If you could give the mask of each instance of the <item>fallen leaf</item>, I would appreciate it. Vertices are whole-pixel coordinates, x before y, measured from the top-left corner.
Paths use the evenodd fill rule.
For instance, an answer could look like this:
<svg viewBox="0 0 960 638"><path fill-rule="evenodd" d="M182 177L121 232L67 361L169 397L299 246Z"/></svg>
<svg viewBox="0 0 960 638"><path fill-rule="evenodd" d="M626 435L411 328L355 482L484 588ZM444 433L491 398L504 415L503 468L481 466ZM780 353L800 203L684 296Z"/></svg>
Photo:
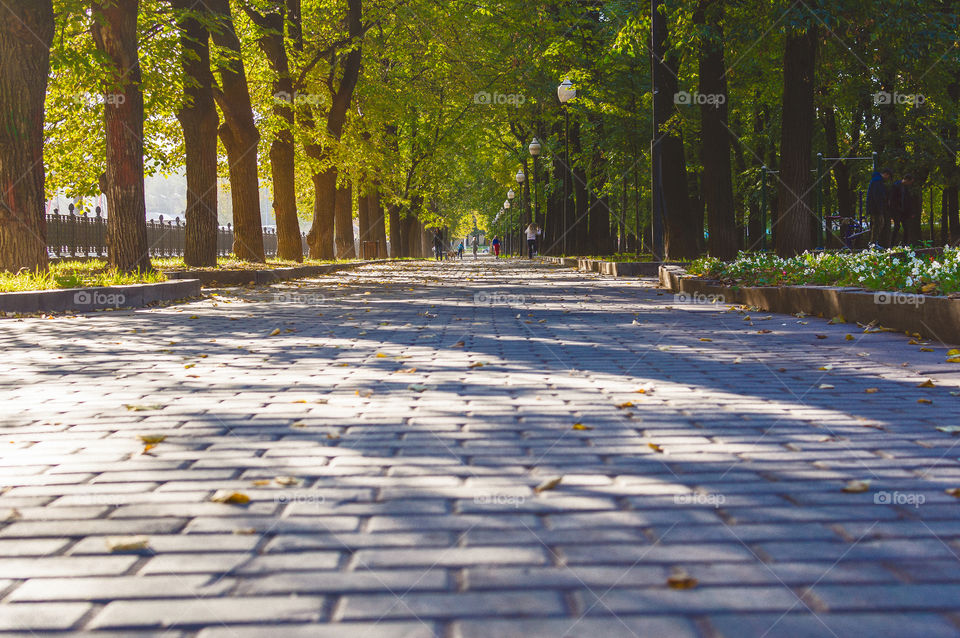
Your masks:
<svg viewBox="0 0 960 638"><path fill-rule="evenodd" d="M869 388L868 388L864 391L868 394L871 394L879 392L879 388L873 387Z"/></svg>
<svg viewBox="0 0 960 638"><path fill-rule="evenodd" d="M562 480L562 477L556 477L554 478L548 479L542 482L534 488L535 493L541 493L545 491L552 490L559 486Z"/></svg>
<svg viewBox="0 0 960 638"><path fill-rule="evenodd" d="M417 392L422 392L428 389L427 385L417 384L408 385L407 389Z"/></svg>
<svg viewBox="0 0 960 638"><path fill-rule="evenodd" d="M291 402L294 403L298 403L303 404L307 403L307 400L303 399L299 399L301 400L295 400Z"/></svg>
<svg viewBox="0 0 960 638"><path fill-rule="evenodd" d="M681 568L674 568L667 580L667 585L670 589L679 590L684 590L691 589L697 586L698 580L690 576L686 571Z"/></svg>
<svg viewBox="0 0 960 638"><path fill-rule="evenodd" d="M830 324L839 324L846 323L845 319L842 315L838 315L834 317L827 323Z"/></svg>
<svg viewBox="0 0 960 638"><path fill-rule="evenodd" d="M947 357L960 356L960 349L951 349L946 352Z"/></svg>
<svg viewBox="0 0 960 638"><path fill-rule="evenodd" d="M249 535L256 534L257 530L252 527L247 528L243 528L235 529L232 533L239 535Z"/></svg>
<svg viewBox="0 0 960 638"><path fill-rule="evenodd" d="M931 348L924 347L919 349L922 352L934 352L935 350Z"/></svg>
<svg viewBox="0 0 960 638"><path fill-rule="evenodd" d="M268 336L275 336L280 334L281 332L280 328L277 328L270 332Z"/></svg>
<svg viewBox="0 0 960 638"><path fill-rule="evenodd" d="M367 389L356 390L355 394L362 397L367 398L373 395L373 390Z"/></svg>
<svg viewBox="0 0 960 638"><path fill-rule="evenodd" d="M766 329L762 329L757 331L758 334L769 334L773 332L772 330Z"/></svg>
<svg viewBox="0 0 960 638"><path fill-rule="evenodd" d="M190 364L183 365L185 369L190 369L196 366L192 363Z"/></svg>
<svg viewBox="0 0 960 638"><path fill-rule="evenodd" d="M593 430L594 428L590 426L587 426L581 423L575 423L572 427L573 430L578 430L582 431L589 430Z"/></svg>
<svg viewBox="0 0 960 638"><path fill-rule="evenodd" d="M824 390L835 389L835 386L830 384L820 384L818 388Z"/></svg>
<svg viewBox="0 0 960 638"><path fill-rule="evenodd" d="M257 480L253 480L252 485L260 487L265 486L271 485L271 481L268 479L261 479Z"/></svg>
<svg viewBox="0 0 960 638"><path fill-rule="evenodd" d="M657 453L662 453L664 452L663 448L659 445L654 443L648 443L648 447Z"/></svg>
<svg viewBox="0 0 960 638"><path fill-rule="evenodd" d="M871 481L869 480L852 480L847 482L842 491L846 493L861 493L869 490Z"/></svg>
<svg viewBox="0 0 960 638"><path fill-rule="evenodd" d="M960 356L953 356L955 357L950 357L946 359L946 362L951 363L960 363Z"/></svg>
<svg viewBox="0 0 960 638"><path fill-rule="evenodd" d="M160 410L164 408L163 404L145 404L141 405L131 404L124 404L125 408L130 411L141 411Z"/></svg>
<svg viewBox="0 0 960 638"><path fill-rule="evenodd" d="M147 444L157 444L164 441L167 437L165 435L157 434L148 434L146 435L139 435L138 439Z"/></svg>
<svg viewBox="0 0 960 638"><path fill-rule="evenodd" d="M850 341L854 340L855 338L852 334L848 334L845 336L845 340Z"/></svg>
<svg viewBox="0 0 960 638"><path fill-rule="evenodd" d="M932 388L936 387L934 383L931 379L927 379L927 380L917 385L916 387L921 388Z"/></svg>
<svg viewBox="0 0 960 638"><path fill-rule="evenodd" d="M275 482L280 485L287 486L298 485L300 481L296 477L290 476L278 476L274 478Z"/></svg>
<svg viewBox="0 0 960 638"><path fill-rule="evenodd" d="M241 492L237 492L229 490L217 490L211 498L211 501L219 503L241 505L249 503L251 497Z"/></svg>
<svg viewBox="0 0 960 638"><path fill-rule="evenodd" d="M341 438L340 437L340 435L335 433L327 433L326 435L327 439L333 440Z"/></svg>
<svg viewBox="0 0 960 638"><path fill-rule="evenodd" d="M927 283L921 287L921 293L928 294L934 292L938 287L936 283Z"/></svg>
<svg viewBox="0 0 960 638"><path fill-rule="evenodd" d="M469 368L476 368L483 367L485 364L481 362L475 362L467 366Z"/></svg>
<svg viewBox="0 0 960 638"><path fill-rule="evenodd" d="M633 403L629 401L625 402L617 405L616 407L620 409L625 409L629 408L634 407Z"/></svg>
<svg viewBox="0 0 960 638"><path fill-rule="evenodd" d="M827 339L828 337L827 335L823 334L817 334L814 336L818 339Z"/></svg>
<svg viewBox="0 0 960 638"><path fill-rule="evenodd" d="M954 435L960 435L960 426L938 426L936 429L939 431Z"/></svg>
<svg viewBox="0 0 960 638"><path fill-rule="evenodd" d="M917 403L922 404L931 404L934 402L933 401L929 399L922 398L917 400Z"/></svg>
<svg viewBox="0 0 960 638"><path fill-rule="evenodd" d="M376 358L386 358L389 356L381 352L380 354L379 352L375 354Z"/></svg>
<svg viewBox="0 0 960 638"><path fill-rule="evenodd" d="M833 369L833 365L831 364L827 364L825 365L820 367L819 370L824 371L829 371Z"/></svg>
<svg viewBox="0 0 960 638"><path fill-rule="evenodd" d="M112 552L131 551L135 551L148 549L149 545L149 539L145 536L120 536L118 537L107 537L105 540L108 550Z"/></svg>
<svg viewBox="0 0 960 638"><path fill-rule="evenodd" d="M733 361L732 363L734 364L738 364L742 363L742 358L741 356L737 356Z"/></svg>
<svg viewBox="0 0 960 638"><path fill-rule="evenodd" d="M699 341L704 342L712 342L712 339L710 338L700 338Z"/></svg>
<svg viewBox="0 0 960 638"><path fill-rule="evenodd" d="M462 340L455 343L451 346L449 347L454 348L461 348L465 347L465 343Z"/></svg>
<svg viewBox="0 0 960 638"><path fill-rule="evenodd" d="M960 498L960 488L947 488L944 492L948 494L957 498Z"/></svg>

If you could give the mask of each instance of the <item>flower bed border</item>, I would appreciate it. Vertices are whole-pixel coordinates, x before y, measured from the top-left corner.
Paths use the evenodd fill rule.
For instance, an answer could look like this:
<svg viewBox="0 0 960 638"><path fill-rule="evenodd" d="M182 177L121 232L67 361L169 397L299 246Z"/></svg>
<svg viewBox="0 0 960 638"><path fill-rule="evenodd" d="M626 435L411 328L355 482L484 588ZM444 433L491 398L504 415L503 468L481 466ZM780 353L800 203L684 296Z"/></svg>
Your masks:
<svg viewBox="0 0 960 638"><path fill-rule="evenodd" d="M785 314L803 313L815 316L832 317L841 315L848 321L866 324L873 322L885 327L920 335L947 343L960 344L960 300L940 296L882 291L868 291L861 288L824 286L731 286L691 276L682 267L665 265L659 269L660 286L676 293L684 293L695 298L714 299L723 303L755 306L767 311Z"/></svg>
<svg viewBox="0 0 960 638"><path fill-rule="evenodd" d="M266 269L244 269L164 271L169 280L198 279L203 287L234 286L252 284L263 285L293 279L306 278L371 264L386 263L399 260L387 259L377 259L351 262L274 268Z"/></svg>
<svg viewBox="0 0 960 638"><path fill-rule="evenodd" d="M591 272L618 277L658 277L660 265L677 265L670 262L619 262L578 258L556 257L540 257L545 261L567 267L572 267L581 272Z"/></svg>
<svg viewBox="0 0 960 638"><path fill-rule="evenodd" d="M110 286L96 286L77 288L8 292L0 293L0 311L9 313L28 314L43 312L90 312L99 310L137 308L161 302L184 300L201 296L201 285L198 279L183 279L178 281Z"/></svg>

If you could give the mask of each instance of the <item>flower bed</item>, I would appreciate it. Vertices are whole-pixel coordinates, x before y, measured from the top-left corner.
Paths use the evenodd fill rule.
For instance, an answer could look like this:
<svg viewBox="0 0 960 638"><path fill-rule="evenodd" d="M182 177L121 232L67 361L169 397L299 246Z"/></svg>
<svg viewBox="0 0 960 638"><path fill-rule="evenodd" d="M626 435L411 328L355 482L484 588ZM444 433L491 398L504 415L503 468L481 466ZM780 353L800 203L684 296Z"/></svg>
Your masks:
<svg viewBox="0 0 960 638"><path fill-rule="evenodd" d="M940 256L918 255L911 249L882 249L874 247L861 252L806 253L790 258L782 258L772 254L742 252L730 263L711 257L696 259L687 269L688 273L704 278L718 280L727 284L750 286L815 285L858 287L866 289L943 295L960 292L960 248L946 248Z"/></svg>

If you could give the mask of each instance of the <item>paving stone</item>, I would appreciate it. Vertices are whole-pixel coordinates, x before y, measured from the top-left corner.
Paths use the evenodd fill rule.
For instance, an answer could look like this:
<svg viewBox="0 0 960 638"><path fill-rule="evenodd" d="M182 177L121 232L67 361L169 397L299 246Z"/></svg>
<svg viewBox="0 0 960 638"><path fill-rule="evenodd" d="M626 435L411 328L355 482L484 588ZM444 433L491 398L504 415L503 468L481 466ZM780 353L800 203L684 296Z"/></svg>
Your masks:
<svg viewBox="0 0 960 638"><path fill-rule="evenodd" d="M323 597L285 597L265 596L250 598L236 596L228 598L213 598L174 600L117 601L110 603L91 620L91 629L109 628L173 627L219 625L227 623L243 623L268 622L273 619L282 619L288 622L316 622L323 617Z"/></svg>
<svg viewBox="0 0 960 638"><path fill-rule="evenodd" d="M68 629L75 625L93 606L87 603L36 603L8 604L0 605L0 631L22 631L34 636L36 631L63 630Z"/></svg>

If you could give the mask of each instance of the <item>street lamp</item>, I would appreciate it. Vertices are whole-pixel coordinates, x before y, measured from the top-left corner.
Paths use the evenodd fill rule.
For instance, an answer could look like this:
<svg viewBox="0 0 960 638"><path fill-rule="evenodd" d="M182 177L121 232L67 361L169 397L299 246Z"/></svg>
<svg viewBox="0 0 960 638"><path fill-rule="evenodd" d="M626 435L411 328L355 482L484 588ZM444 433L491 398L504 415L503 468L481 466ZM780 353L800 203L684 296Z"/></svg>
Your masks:
<svg viewBox="0 0 960 638"><path fill-rule="evenodd" d="M534 137L528 147L528 149L533 158L533 165L532 196L534 201L533 222L535 225L539 219L539 200L537 190L538 158L541 152L541 144L538 139Z"/></svg>
<svg viewBox="0 0 960 638"><path fill-rule="evenodd" d="M507 200L511 200L515 198L515 193L512 188L510 188L507 193Z"/></svg>
<svg viewBox="0 0 960 638"><path fill-rule="evenodd" d="M576 91L573 87L572 82L567 78L558 86L557 91L558 98L563 107L565 120L564 147L564 163L566 169L564 179L564 194L562 211L563 219L563 254L567 255L568 213L567 208L569 196L568 190L570 181L572 180L571 170L569 160L569 113L566 105L569 100L576 96Z"/></svg>
<svg viewBox="0 0 960 638"><path fill-rule="evenodd" d="M505 209L509 209L511 205L510 201L509 200L505 200L503 204L503 208Z"/></svg>

